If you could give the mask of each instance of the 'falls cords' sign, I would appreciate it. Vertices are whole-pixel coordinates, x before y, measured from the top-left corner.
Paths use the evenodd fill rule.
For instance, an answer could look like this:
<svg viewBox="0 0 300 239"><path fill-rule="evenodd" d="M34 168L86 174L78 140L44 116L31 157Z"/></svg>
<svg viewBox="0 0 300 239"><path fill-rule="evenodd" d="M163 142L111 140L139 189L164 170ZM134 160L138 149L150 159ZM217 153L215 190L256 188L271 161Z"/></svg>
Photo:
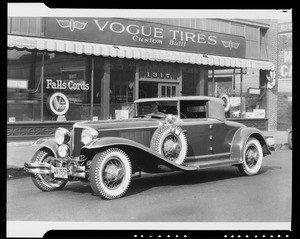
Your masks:
<svg viewBox="0 0 300 239"><path fill-rule="evenodd" d="M97 43L119 45L146 47L158 49L175 50L198 53L219 55L233 57L245 57L245 38L243 37L213 32L204 31L193 29L160 24L133 20L114 18L65 18L47 17L45 23L45 37L93 42Z"/></svg>

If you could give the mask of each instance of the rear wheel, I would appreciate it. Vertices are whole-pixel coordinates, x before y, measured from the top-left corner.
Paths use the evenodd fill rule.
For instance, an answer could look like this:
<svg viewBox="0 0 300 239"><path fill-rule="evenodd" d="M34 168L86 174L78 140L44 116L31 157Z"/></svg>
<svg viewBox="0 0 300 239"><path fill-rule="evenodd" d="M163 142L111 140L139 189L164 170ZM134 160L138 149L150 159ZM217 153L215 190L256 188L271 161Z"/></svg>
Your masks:
<svg viewBox="0 0 300 239"><path fill-rule="evenodd" d="M242 164L238 165L238 168L243 175L247 175L249 176L257 174L260 169L262 165L263 159L263 154L262 147L260 143L257 139L253 138L249 138L249 139L246 144L243 153L243 160Z"/></svg>
<svg viewBox="0 0 300 239"><path fill-rule="evenodd" d="M66 179L58 179L54 178L53 174L34 174L30 176L32 177L31 178L36 187L43 191L52 191L61 189L67 184L68 180ZM52 153L44 150L40 150L36 152L31 161L33 163L47 163L52 164L53 159L54 157Z"/></svg>
<svg viewBox="0 0 300 239"><path fill-rule="evenodd" d="M131 182L132 168L131 163L126 153L122 150L118 148L112 148L103 152L96 154L93 159L91 164L90 171L90 178L89 178L91 186L96 195L97 195L104 199L114 199L122 197L126 192Z"/></svg>

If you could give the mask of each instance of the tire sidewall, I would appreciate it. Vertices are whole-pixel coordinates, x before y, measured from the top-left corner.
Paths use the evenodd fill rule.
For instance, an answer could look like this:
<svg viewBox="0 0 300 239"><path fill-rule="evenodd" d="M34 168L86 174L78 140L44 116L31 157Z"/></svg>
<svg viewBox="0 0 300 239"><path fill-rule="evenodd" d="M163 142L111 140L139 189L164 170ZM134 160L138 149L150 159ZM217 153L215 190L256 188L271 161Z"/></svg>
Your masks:
<svg viewBox="0 0 300 239"><path fill-rule="evenodd" d="M111 199L118 198L124 195L130 185L132 169L130 161L126 153L120 149L115 148L109 149L101 153L96 154L93 159L91 165L91 176L90 180L91 186L95 193L103 198L107 199ZM106 186L103 180L103 171L108 161L114 158L117 159L123 166L125 171L125 175L120 185L115 189L111 189Z"/></svg>
<svg viewBox="0 0 300 239"><path fill-rule="evenodd" d="M243 151L243 164L242 162L243 169L246 174L250 176L258 173L262 165L263 159L263 152L262 147L260 143L257 139L253 138L249 138L248 141L247 141ZM255 146L258 151L259 155L259 157L255 166L251 168L247 165L246 160L246 152L249 147L253 145L254 146Z"/></svg>

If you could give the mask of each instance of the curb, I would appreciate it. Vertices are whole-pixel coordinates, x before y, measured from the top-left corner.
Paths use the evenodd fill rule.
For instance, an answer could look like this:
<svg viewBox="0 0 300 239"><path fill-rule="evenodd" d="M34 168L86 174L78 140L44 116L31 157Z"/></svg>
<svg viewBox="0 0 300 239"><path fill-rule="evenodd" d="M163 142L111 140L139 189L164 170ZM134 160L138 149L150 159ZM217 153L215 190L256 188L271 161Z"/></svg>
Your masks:
<svg viewBox="0 0 300 239"><path fill-rule="evenodd" d="M11 147L16 146L32 146L35 141L21 141L19 142L7 142L7 145L8 147L13 146Z"/></svg>
<svg viewBox="0 0 300 239"><path fill-rule="evenodd" d="M17 179L25 177L29 177L31 175L27 173L26 173L24 169L25 168L19 168L15 167L13 168L7 168L7 180L16 179Z"/></svg>

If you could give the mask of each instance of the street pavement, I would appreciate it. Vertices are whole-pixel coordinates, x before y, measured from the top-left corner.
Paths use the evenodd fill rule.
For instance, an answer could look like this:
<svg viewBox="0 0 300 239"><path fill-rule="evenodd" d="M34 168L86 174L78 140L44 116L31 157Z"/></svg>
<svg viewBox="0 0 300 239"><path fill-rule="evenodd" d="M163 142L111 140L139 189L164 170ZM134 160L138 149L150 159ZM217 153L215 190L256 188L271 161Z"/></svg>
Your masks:
<svg viewBox="0 0 300 239"><path fill-rule="evenodd" d="M279 150L264 158L263 167L256 176L241 176L237 168L233 167L221 167L202 170L190 173L176 172L157 174L146 174L139 178L134 178L127 193L122 198L114 200L103 200L94 194L92 189L88 183L78 182L69 182L62 190L51 192L43 192L36 188L29 177L12 179L7 181L7 220L9 224L8 229L9 235L15 237L24 236L24 230L32 232L41 228L42 223L47 229L68 228L69 222L76 223L76 229L83 229L87 227L93 229L118 228L119 224L136 229L142 227L151 227L155 223L165 230L175 223L177 230L191 229L206 230L207 223L215 223L213 230L218 230L222 223L226 224L226 228L235 226L235 230L245 229L250 230L256 229L267 230L289 230L291 221L292 209L292 150ZM17 221L23 224L12 224ZM136 224L123 224L127 222Z"/></svg>

